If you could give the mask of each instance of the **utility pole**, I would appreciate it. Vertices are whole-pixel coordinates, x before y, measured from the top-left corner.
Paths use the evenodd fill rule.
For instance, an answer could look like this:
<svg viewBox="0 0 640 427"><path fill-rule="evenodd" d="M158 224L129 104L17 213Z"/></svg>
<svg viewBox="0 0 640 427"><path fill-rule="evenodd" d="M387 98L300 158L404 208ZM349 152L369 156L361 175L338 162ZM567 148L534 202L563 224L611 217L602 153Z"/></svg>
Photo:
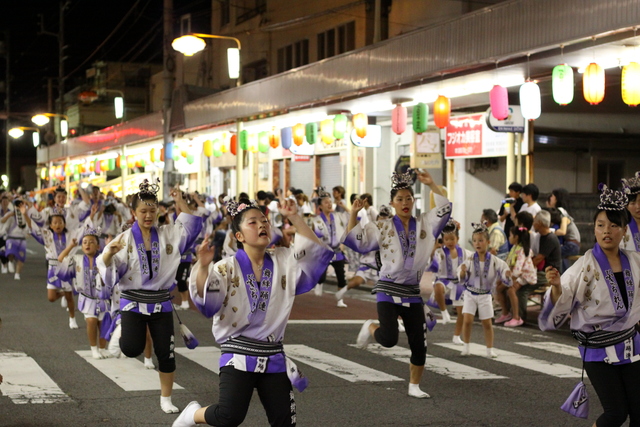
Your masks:
<svg viewBox="0 0 640 427"><path fill-rule="evenodd" d="M5 110L6 114L4 134L5 134L6 153L6 169L5 169L9 184L8 187L10 188L12 181L10 170L10 146L11 138L8 134L10 127L9 123L10 111L10 54L9 33L8 29L5 34L4 51L4 55L6 64L5 87Z"/></svg>
<svg viewBox="0 0 640 427"><path fill-rule="evenodd" d="M169 130L169 110L171 110L174 81L175 63L175 59L171 45L173 29L173 0L164 0L163 21L163 102L162 110L163 124L164 167L163 176L163 199L169 196L171 187L173 184L173 178L174 164L173 157L168 155L169 151L167 148L172 142L172 137Z"/></svg>

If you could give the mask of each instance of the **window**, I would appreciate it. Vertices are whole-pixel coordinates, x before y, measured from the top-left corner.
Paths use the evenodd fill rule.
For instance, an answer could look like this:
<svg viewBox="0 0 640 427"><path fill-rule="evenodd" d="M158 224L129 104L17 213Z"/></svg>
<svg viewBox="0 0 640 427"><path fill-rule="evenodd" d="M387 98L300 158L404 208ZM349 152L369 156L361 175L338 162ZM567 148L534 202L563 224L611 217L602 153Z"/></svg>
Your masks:
<svg viewBox="0 0 640 427"><path fill-rule="evenodd" d="M221 0L220 3L220 26L222 27L230 23L230 0Z"/></svg>
<svg viewBox="0 0 640 427"><path fill-rule="evenodd" d="M243 72L242 76L243 78L243 82L246 83L257 80L261 79L268 76L268 71L267 62L266 58L243 66Z"/></svg>
<svg viewBox="0 0 640 427"><path fill-rule="evenodd" d="M338 54L344 53L355 49L355 21L351 21L336 28L328 30L317 35L317 52L318 60L320 60L334 56Z"/></svg>
<svg viewBox="0 0 640 427"><path fill-rule="evenodd" d="M279 73L298 67L305 65L309 63L309 43L308 39L305 39L279 49L278 50L278 65L277 69Z"/></svg>
<svg viewBox="0 0 640 427"><path fill-rule="evenodd" d="M266 12L266 0L237 0L236 4L237 12L236 24L239 24L248 20L254 17Z"/></svg>

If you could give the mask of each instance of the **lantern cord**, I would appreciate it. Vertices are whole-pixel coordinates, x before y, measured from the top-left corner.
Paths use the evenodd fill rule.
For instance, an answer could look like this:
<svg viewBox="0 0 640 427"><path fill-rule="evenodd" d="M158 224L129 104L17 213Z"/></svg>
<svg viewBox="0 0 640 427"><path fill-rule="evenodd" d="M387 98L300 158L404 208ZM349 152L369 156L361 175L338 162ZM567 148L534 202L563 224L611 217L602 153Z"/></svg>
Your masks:
<svg viewBox="0 0 640 427"><path fill-rule="evenodd" d="M560 45L561 53L561 60L563 64L564 62L564 45L562 44Z"/></svg>
<svg viewBox="0 0 640 427"><path fill-rule="evenodd" d="M527 56L527 80L530 80L530 53L528 53Z"/></svg>

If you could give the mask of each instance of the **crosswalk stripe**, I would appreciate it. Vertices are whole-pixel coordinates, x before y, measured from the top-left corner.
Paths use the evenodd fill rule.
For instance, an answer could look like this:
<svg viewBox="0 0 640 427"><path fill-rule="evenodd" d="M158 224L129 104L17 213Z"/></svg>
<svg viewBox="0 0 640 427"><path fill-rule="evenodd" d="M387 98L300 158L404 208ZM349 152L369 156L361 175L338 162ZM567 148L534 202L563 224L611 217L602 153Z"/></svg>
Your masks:
<svg viewBox="0 0 640 427"><path fill-rule="evenodd" d="M425 363L425 369L440 375L448 376L454 379L467 380L500 379L505 379L508 377L494 374L489 372L455 362L429 355L428 354ZM385 348L378 344L369 344L367 350L372 353L392 358L395 360L409 364L411 353L410 349L398 346L390 348ZM355 347L354 343L350 345Z"/></svg>
<svg viewBox="0 0 640 427"><path fill-rule="evenodd" d="M39 403L60 403L72 401L44 371L36 362L34 359L21 352L8 352L6 353L0 353L0 371L4 377L3 383L0 386L0 391L3 395L9 397L16 404Z"/></svg>
<svg viewBox="0 0 640 427"><path fill-rule="evenodd" d="M504 350L500 350L496 348L497 358L491 360L550 375L561 378L579 378L583 375L580 369L565 365L546 361ZM472 355L482 356L486 355L485 346L473 343L470 343L470 350ZM436 345L460 352L461 347L452 343L436 343Z"/></svg>
<svg viewBox="0 0 640 427"><path fill-rule="evenodd" d="M81 357L104 375L110 379L125 391L137 391L160 390L160 384L158 374L155 370L150 370L145 368L143 363L135 358L123 358L94 359L90 350L84 350L75 352ZM174 382L173 389L183 389L183 387Z"/></svg>
<svg viewBox="0 0 640 427"><path fill-rule="evenodd" d="M285 346L285 352L290 358L330 374L351 382L357 382L361 381L368 382L399 381L403 381L403 379L356 363L329 353L324 352L305 345L292 345L290 344Z"/></svg>
<svg viewBox="0 0 640 427"><path fill-rule="evenodd" d="M175 349L175 352L219 375L219 361L221 353L220 349L218 347L210 346L199 346L193 350L183 347L179 347Z"/></svg>
<svg viewBox="0 0 640 427"><path fill-rule="evenodd" d="M574 357L581 358L580 353L577 346L573 346L569 345L552 342L516 342L516 344L528 347L547 351L563 355Z"/></svg>

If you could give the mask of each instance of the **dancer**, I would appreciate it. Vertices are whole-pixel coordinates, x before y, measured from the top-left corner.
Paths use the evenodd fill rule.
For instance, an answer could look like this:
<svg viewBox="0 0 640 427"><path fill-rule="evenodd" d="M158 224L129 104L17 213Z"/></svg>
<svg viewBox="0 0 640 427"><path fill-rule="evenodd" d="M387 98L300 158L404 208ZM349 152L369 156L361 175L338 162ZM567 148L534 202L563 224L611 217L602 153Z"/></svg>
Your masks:
<svg viewBox="0 0 640 427"><path fill-rule="evenodd" d="M47 280L47 297L49 302L54 302L61 298L62 307L67 309L69 314L69 329L79 329L75 317L75 306L71 281L74 278L66 279L61 279L57 272L59 265L59 257L65 250L68 243L80 240L84 229L79 227L71 230L67 229L65 218L65 212L58 208L52 209L47 217L48 228L41 228L25 213L24 217L29 226L32 235L36 241L44 246L45 250L45 257L48 265ZM97 209L93 208L94 214Z"/></svg>
<svg viewBox="0 0 640 427"><path fill-rule="evenodd" d="M627 197L627 204L626 208L630 218L626 233L621 243L621 249L624 249L632 251L640 251L640 170L631 178L622 180L623 189Z"/></svg>
<svg viewBox="0 0 640 427"><path fill-rule="evenodd" d="M0 226L4 227L6 235L5 240L5 255L8 260L8 271L11 273L15 272L14 276L14 280L21 280L20 276L26 257L26 238L29 234L29 230L26 213L26 202L16 198L13 203L15 208L0 219Z"/></svg>
<svg viewBox="0 0 640 427"><path fill-rule="evenodd" d="M47 206L42 211L38 211L32 206L28 211L28 215L39 227L43 227L47 222L48 218L55 209L61 210L64 214L66 226L69 230L74 230L81 227L81 222L85 220L90 214L91 202L89 195L81 188L77 190L82 200L76 204L71 204L65 208L68 194L64 187L60 186L55 189L54 196L54 206Z"/></svg>
<svg viewBox="0 0 640 427"><path fill-rule="evenodd" d="M457 316L452 343L459 345L464 345L460 337L462 330L463 318L462 311L464 302L462 296L463 296L464 286L459 282L457 274L458 267L467 259L473 255L471 251L464 249L458 245L459 238L458 229L459 224L451 218L442 231L442 236L443 246L435 250L432 265L428 268L435 273L433 300L436 303L442 314L443 325L452 321L446 307L447 299L455 307Z"/></svg>
<svg viewBox="0 0 640 427"><path fill-rule="evenodd" d="M298 209L294 200L280 199L279 213L289 219L297 231L295 249L279 247L270 255L265 251L271 241L270 222L255 203L240 198L239 203L229 202L227 207L232 217L232 228L238 243L238 253L213 265L214 249L208 240L198 247L198 260L190 277L190 292L193 302L206 317L214 317L213 332L216 341L221 344L219 404L202 408L198 402L191 402L173 424L174 427L185 427L200 424L237 426L243 422L255 387L267 414L271 426L296 426L296 410L292 384L300 391L306 387L306 380L285 355L282 343L284 333L295 296L311 290L335 253L319 239L298 214Z"/></svg>
<svg viewBox="0 0 640 427"><path fill-rule="evenodd" d="M318 205L320 212L312 221L313 229L317 236L326 244L334 250L334 257L331 263L336 275L339 291L347 285L345 274L345 265L346 259L340 247L340 239L344 232L349 220L349 214L344 211L340 212L334 212L332 207L331 196L329 193L325 192L323 188L319 188ZM316 296L321 296L323 291L323 284L326 278L326 270L319 279L314 291ZM341 298L337 302L337 307L346 308L347 306ZM335 187L334 190L334 196L342 194ZM338 199L338 206L342 206L342 199Z"/></svg>
<svg viewBox="0 0 640 427"><path fill-rule="evenodd" d="M80 242L82 254L73 254L79 241L74 238L58 257L59 266L56 273L60 281L71 283L75 278L75 288L80 294L78 298L78 310L84 314L92 356L95 359L102 359L108 357L106 346L107 340L98 337L101 324L105 316L110 310L108 290L102 284L96 264L96 258L99 252L101 230L87 226L83 231L82 239Z"/></svg>
<svg viewBox="0 0 640 427"><path fill-rule="evenodd" d="M161 409L167 413L177 413L178 409L171 401L175 365L173 316L170 295L181 253L191 246L199 233L203 223L200 218L192 215L178 188L172 189L171 195L182 212L178 217L175 224L157 228L154 224L157 218L158 200L156 195L159 188L158 184L150 184L146 179L140 186L140 190L133 199L132 206L135 212L136 222L107 245L97 260L98 269L106 286L112 287L117 283L120 289L120 310L121 322L113 332L108 350L117 357L122 352L128 357L136 357L144 351L148 324L157 358L161 388Z"/></svg>
<svg viewBox="0 0 640 427"><path fill-rule="evenodd" d="M0 253L1 273L6 274L9 272L8 267L9 269L8 259L5 254L6 240L5 241L6 234L5 229L0 223ZM3 218L13 209L7 192L3 192L0 197L0 219ZM11 272L15 272L15 270Z"/></svg>
<svg viewBox="0 0 640 427"><path fill-rule="evenodd" d="M596 244L578 260L561 276L556 267L547 267L546 274L550 286L545 295L542 310L538 320L541 330L557 329L570 317L570 326L573 335L578 342L584 368L598 396L604 412L593 425L600 426L621 426L629 416L631 426L640 425L640 336L635 328L640 318L640 306L634 299L640 291L640 253L619 248L627 227L627 197L623 192L611 190L602 185L599 205L594 216L594 229ZM581 381L563 407L569 413L580 416L587 407L587 397Z"/></svg>
<svg viewBox="0 0 640 427"><path fill-rule="evenodd" d="M467 258L458 269L459 280L464 284L463 325L462 329L464 346L461 355L470 356L470 340L472 323L477 312L483 326L486 348L486 356L494 359L498 356L493 349L493 342L494 338L492 322L494 316L493 303L491 292L499 278L507 286L511 286L511 272L506 263L488 251L489 243L489 234L486 225L472 223L473 230L472 239L473 246L476 251L472 256Z"/></svg>
<svg viewBox="0 0 640 427"><path fill-rule="evenodd" d="M419 398L431 397L418 387L423 373L427 347L426 340L427 329L424 306L420 293L419 285L422 275L429 263L436 240L450 217L451 204L434 182L430 174L424 170L417 175L422 184L430 186L437 207L417 218L413 217L414 195L412 187L415 180L413 170L403 174L394 173L392 178L391 205L397 214L391 219L370 223L363 227L357 223L357 213L363 206L362 201L356 200L352 209L347 231L343 238L344 244L361 253L380 250L381 260L380 279L373 290L377 296L377 305L379 325L370 320L365 322L358 336L357 345L365 349L372 336L384 347L394 347L398 340L398 316L402 317L411 350L410 367L409 396Z"/></svg>

